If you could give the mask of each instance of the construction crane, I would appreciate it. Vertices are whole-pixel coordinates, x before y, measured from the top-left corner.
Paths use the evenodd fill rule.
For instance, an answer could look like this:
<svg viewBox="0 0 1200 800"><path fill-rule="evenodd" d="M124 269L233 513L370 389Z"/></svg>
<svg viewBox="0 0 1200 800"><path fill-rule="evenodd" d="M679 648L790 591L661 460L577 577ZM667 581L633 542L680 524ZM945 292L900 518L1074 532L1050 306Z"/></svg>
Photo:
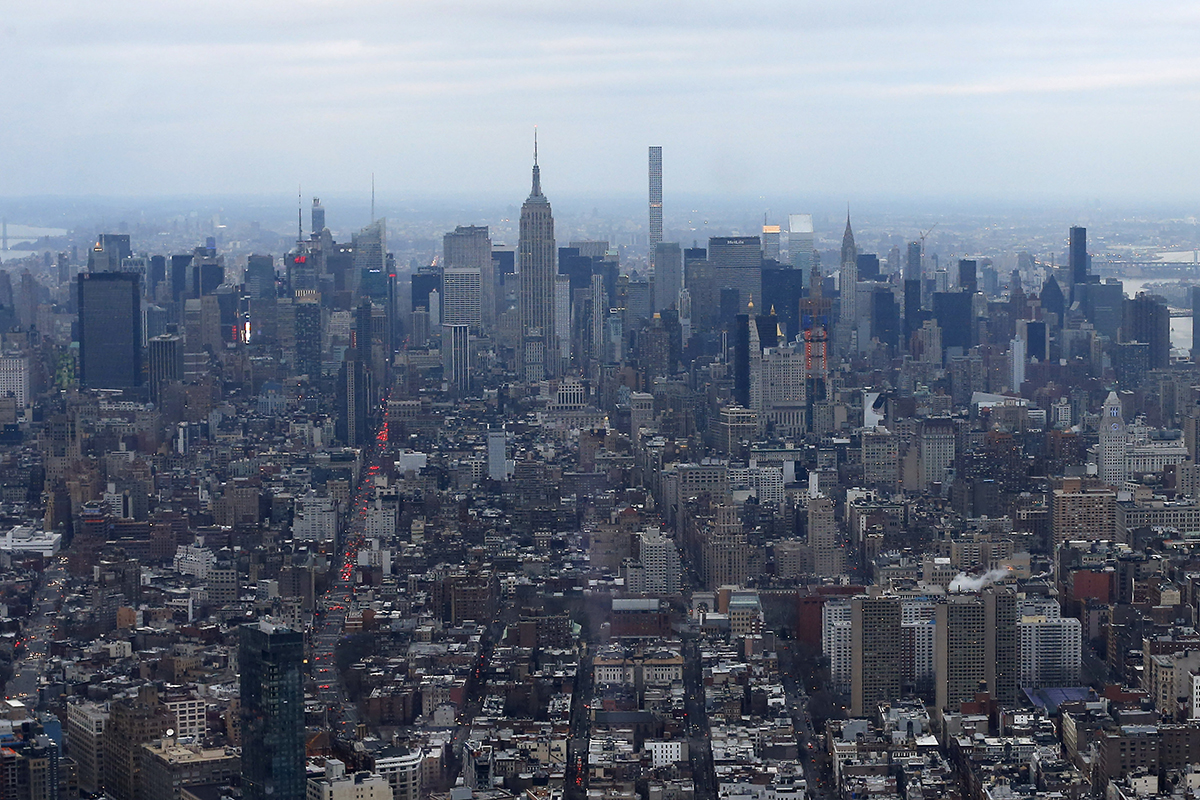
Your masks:
<svg viewBox="0 0 1200 800"><path fill-rule="evenodd" d="M925 245L926 237L936 228L938 223L935 222L931 227L920 234L919 238L921 246L921 256L923 261L925 253Z"/></svg>

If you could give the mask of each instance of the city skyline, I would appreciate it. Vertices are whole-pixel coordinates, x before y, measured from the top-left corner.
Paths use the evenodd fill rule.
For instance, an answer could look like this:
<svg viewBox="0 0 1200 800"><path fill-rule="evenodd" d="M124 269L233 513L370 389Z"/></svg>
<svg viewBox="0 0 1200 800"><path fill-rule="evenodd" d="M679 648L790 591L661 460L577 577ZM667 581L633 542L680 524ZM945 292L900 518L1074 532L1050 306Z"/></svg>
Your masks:
<svg viewBox="0 0 1200 800"><path fill-rule="evenodd" d="M1092 4L1082 19L1072 9L1025 3L994 10L931 2L901 11L869 1L829 8L780 6L547 9L534 2L475 8L452 28L443 25L442 9L419 3L400 10L368 4L342 16L315 5L287 9L270 3L89 19L70 3L17 10L8 21L13 66L10 121L0 138L6 195L282 192L299 182L322 186L328 195L378 182L420 196L432 193L500 195L521 181L523 145L535 123L543 129L543 160L558 167L556 194L644 195L644 153L648 141L665 147L664 183L675 191L729 197L810 193L868 196L1187 200L1200 163L1174 131L1187 129L1195 114L1185 100L1200 84L1200 62L1190 49L1199 19L1189 5L1171 4L1138 14L1117 3ZM106 111L82 125L50 125L46 120L87 108L103 91ZM1119 112L1127 126L1093 124Z"/></svg>

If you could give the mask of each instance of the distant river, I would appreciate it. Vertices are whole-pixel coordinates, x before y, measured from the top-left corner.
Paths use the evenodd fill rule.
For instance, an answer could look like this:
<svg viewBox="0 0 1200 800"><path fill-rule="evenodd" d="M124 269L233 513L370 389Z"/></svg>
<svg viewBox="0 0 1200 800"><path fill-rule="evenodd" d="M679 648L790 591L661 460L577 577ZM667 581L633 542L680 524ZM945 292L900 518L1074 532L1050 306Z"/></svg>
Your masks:
<svg viewBox="0 0 1200 800"><path fill-rule="evenodd" d="M7 223L8 244L10 248L14 245L30 242L44 236L63 236L68 232L64 229L38 227L12 223ZM17 249L3 249L4 244L0 243L0 262L26 258L31 255L32 251Z"/></svg>
<svg viewBox="0 0 1200 800"><path fill-rule="evenodd" d="M1171 317L1171 347L1189 351L1192 346L1193 326L1193 318L1189 317ZM1160 282L1153 279L1123 279L1122 283L1125 293L1132 298L1149 283ZM1196 281L1199 286L1200 281Z"/></svg>

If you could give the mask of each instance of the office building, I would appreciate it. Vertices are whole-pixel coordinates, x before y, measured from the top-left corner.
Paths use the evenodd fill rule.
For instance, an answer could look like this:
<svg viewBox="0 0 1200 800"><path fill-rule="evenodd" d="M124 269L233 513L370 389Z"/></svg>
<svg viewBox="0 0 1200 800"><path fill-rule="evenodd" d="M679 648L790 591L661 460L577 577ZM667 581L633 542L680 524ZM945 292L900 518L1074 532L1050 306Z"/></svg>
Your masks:
<svg viewBox="0 0 1200 800"><path fill-rule="evenodd" d="M443 272L442 306L441 321L443 325L463 325L477 333L482 329L482 276L479 268L447 268Z"/></svg>
<svg viewBox="0 0 1200 800"><path fill-rule="evenodd" d="M764 223L762 227L762 259L778 262L781 254L781 226Z"/></svg>
<svg viewBox="0 0 1200 800"><path fill-rule="evenodd" d="M1082 650L1081 622L1076 618L1062 618L1058 601L1050 598L1021 602L1019 610L1018 628L1020 657L1020 687L1025 688L1070 687L1079 685Z"/></svg>
<svg viewBox="0 0 1200 800"><path fill-rule="evenodd" d="M167 707L159 702L158 692L153 685L145 685L139 688L137 697L118 700L111 704L109 719L104 728L103 778L105 794L117 800L143 800L141 791L142 745L165 735L174 725L174 716Z"/></svg>
<svg viewBox="0 0 1200 800"><path fill-rule="evenodd" d="M822 650L829 663L830 679L833 687L843 692L851 686L853 674L853 657L855 632L852 622L853 610L849 599L834 600L830 599L822 604L821 611Z"/></svg>
<svg viewBox="0 0 1200 800"><path fill-rule="evenodd" d="M542 192L535 140L531 193L522 206L519 225L518 264L520 276L519 314L522 338L521 366L524 379L528 382L535 382L548 375L555 375L559 359L557 347L550 347L549 343L557 344L557 336L554 327L554 304L556 268L554 226L551 205Z"/></svg>
<svg viewBox="0 0 1200 800"><path fill-rule="evenodd" d="M662 176L662 146L649 146L649 249L653 258L657 256L656 248L663 240Z"/></svg>
<svg viewBox="0 0 1200 800"><path fill-rule="evenodd" d="M506 481L509 475L507 453L507 446L506 431L501 427L500 429L489 429L487 440L488 478L493 481Z"/></svg>
<svg viewBox="0 0 1200 800"><path fill-rule="evenodd" d="M158 403L161 397L162 388L165 384L183 379L183 358L184 344L182 338L176 335L164 334L149 340L147 351L149 396L151 402Z"/></svg>
<svg viewBox="0 0 1200 800"><path fill-rule="evenodd" d="M839 281L840 303L840 317L838 327L837 347L839 355L847 355L858 349L857 335L858 325L857 287L858 283L857 248L852 231L850 218L848 213L842 243Z"/></svg>
<svg viewBox="0 0 1200 800"><path fill-rule="evenodd" d="M211 785L228 786L240 773L240 759L232 748L206 748L189 744L180 744L175 736L169 736L141 746L142 769L142 800L180 800L184 788L191 786Z"/></svg>
<svg viewBox="0 0 1200 800"><path fill-rule="evenodd" d="M1140 292L1136 297L1125 301L1124 326L1122 332L1124 342L1139 342L1147 344L1149 348L1149 369L1158 369L1168 367L1170 360L1170 320L1169 309L1161 297Z"/></svg>
<svg viewBox="0 0 1200 800"><path fill-rule="evenodd" d="M89 793L100 792L103 786L104 732L109 716L108 705L85 701L68 703L67 708L67 749L71 758L76 763L76 779L80 790Z"/></svg>
<svg viewBox="0 0 1200 800"><path fill-rule="evenodd" d="M972 295L978 291L978 283L977 262L974 260L960 259L958 263L958 286L961 291Z"/></svg>
<svg viewBox="0 0 1200 800"><path fill-rule="evenodd" d="M252 298L274 298L276 294L274 261L271 255L255 255L251 254L248 258L244 281L246 293Z"/></svg>
<svg viewBox="0 0 1200 800"><path fill-rule="evenodd" d="M942 483L947 480L955 458L955 430L954 421L947 417L937 417L924 420L921 427L920 444L921 488L925 489L934 483Z"/></svg>
<svg viewBox="0 0 1200 800"><path fill-rule="evenodd" d="M22 409L29 405L30 399L30 360L27 354L20 352L14 352L0 355L0 396L10 396L15 399L18 410Z"/></svg>
<svg viewBox="0 0 1200 800"><path fill-rule="evenodd" d="M400 748L387 748L374 756L368 763L374 773L384 778L392 788L391 800L421 800L425 783L423 751L419 748L408 750ZM389 800L385 794L384 800Z"/></svg>
<svg viewBox="0 0 1200 800"><path fill-rule="evenodd" d="M1009 389L1015 392L1020 392L1021 388L1025 381L1027 363L1026 348L1026 341L1018 336L1010 341L1009 362L1010 371L1009 376Z"/></svg>
<svg viewBox="0 0 1200 800"><path fill-rule="evenodd" d="M903 277L905 282L912 281L920 281L923 277L922 257L923 255L923 245L921 241L908 242Z"/></svg>
<svg viewBox="0 0 1200 800"><path fill-rule="evenodd" d="M353 267L356 273L361 274L365 271L373 270L386 271L387 267L386 219L379 219L352 235Z"/></svg>
<svg viewBox="0 0 1200 800"><path fill-rule="evenodd" d="M443 238L443 266L445 270L474 269L479 270L479 288L480 324L484 330L490 331L495 325L496 303L496 283L495 266L492 254L492 244L487 226L457 226L453 232L446 233ZM451 290L447 287L443 290L443 305L451 303ZM441 287L431 284L426 290L422 299L427 298L430 291ZM457 324L461 322L442 319L442 323ZM413 302L423 306L424 302L416 303L417 296L414 291Z"/></svg>
<svg viewBox="0 0 1200 800"><path fill-rule="evenodd" d="M869 488L876 488L889 493L894 492L899 486L899 438L885 427L865 428L861 434L862 459L864 484Z"/></svg>
<svg viewBox="0 0 1200 800"><path fill-rule="evenodd" d="M856 258L858 277L858 281L877 281L881 278L880 261L877 254L865 253L858 253Z"/></svg>
<svg viewBox="0 0 1200 800"><path fill-rule="evenodd" d="M810 495L807 499L807 542L813 553L815 575L823 577L838 577L845 573L845 551L840 540L838 528L834 514L833 500L823 495Z"/></svg>
<svg viewBox="0 0 1200 800"><path fill-rule="evenodd" d="M555 275L554 292L554 327L557 338L557 355L559 359L558 375L564 373L570 365L572 354L571 348L572 342L572 313L570 279L567 275Z"/></svg>
<svg viewBox="0 0 1200 800"><path fill-rule="evenodd" d="M1087 284L1089 280L1089 258L1087 250L1087 232L1085 227L1073 226L1069 231L1068 265L1073 285Z"/></svg>
<svg viewBox="0 0 1200 800"><path fill-rule="evenodd" d="M357 352L351 349L347 352L338 374L336 433L338 440L348 447L357 447L366 443L368 435L368 412L371 407L370 398L370 372Z"/></svg>
<svg viewBox="0 0 1200 800"><path fill-rule="evenodd" d="M708 261L715 267L725 269L761 269L762 254L760 239L756 236L740 236L738 237L710 237L708 249Z"/></svg>
<svg viewBox="0 0 1200 800"><path fill-rule="evenodd" d="M1121 402L1115 391L1110 391L1102 408L1099 436L1099 459L1098 470L1101 480L1109 486L1122 487L1128 475L1127 452L1127 437Z"/></svg>
<svg viewBox="0 0 1200 800"><path fill-rule="evenodd" d="M78 297L80 384L86 388L124 389L140 386L142 374L142 321L139 279L135 274L110 273L80 273Z"/></svg>
<svg viewBox="0 0 1200 800"><path fill-rule="evenodd" d="M802 280L806 280L813 263L814 241L814 228L811 214L790 214L789 219L789 262L792 268L801 271Z"/></svg>
<svg viewBox="0 0 1200 800"><path fill-rule="evenodd" d="M659 594L677 594L680 590L681 563L678 550L673 540L655 528L639 534L639 559L643 569L645 585L644 592Z"/></svg>
<svg viewBox="0 0 1200 800"><path fill-rule="evenodd" d="M443 379L452 393L459 396L466 394L470 388L470 380L469 345L470 339L469 326L465 324L442 324L441 355L443 370Z"/></svg>
<svg viewBox="0 0 1200 800"><path fill-rule="evenodd" d="M933 296L933 316L942 332L942 347L947 348L959 348L964 352L973 345L973 318L972 295L965 292L935 292Z"/></svg>
<svg viewBox="0 0 1200 800"><path fill-rule="evenodd" d="M325 773L322 777L309 779L307 783L307 800L395 800L393 787L384 776L370 772L346 773L344 763L335 759L327 759L325 763Z"/></svg>
<svg viewBox="0 0 1200 800"><path fill-rule="evenodd" d="M238 659L240 671L240 709L242 728L242 788L244 800L303 800L306 796L305 740L303 675L304 637L301 632L260 621L241 626Z"/></svg>
<svg viewBox="0 0 1200 800"><path fill-rule="evenodd" d="M903 677L905 673L901 600L896 597L877 597L857 596L851 599L851 716L859 717L870 716L881 702L893 701L902 695Z"/></svg>
<svg viewBox="0 0 1200 800"><path fill-rule="evenodd" d="M670 308L678 308L679 294L684 289L682 249L678 243L660 243L655 246L654 259L653 311L657 312Z"/></svg>
<svg viewBox="0 0 1200 800"><path fill-rule="evenodd" d="M1069 478L1062 481L1062 485L1051 492L1051 529L1054 545L1073 540L1114 540L1117 535L1117 504L1115 491L1110 488L1085 488L1079 478Z"/></svg>
<svg viewBox="0 0 1200 800"><path fill-rule="evenodd" d="M1190 293L1190 297L1192 305L1192 317L1193 323L1192 344L1191 348L1193 357L1200 357L1200 323L1200 291L1200 286L1193 286Z"/></svg>

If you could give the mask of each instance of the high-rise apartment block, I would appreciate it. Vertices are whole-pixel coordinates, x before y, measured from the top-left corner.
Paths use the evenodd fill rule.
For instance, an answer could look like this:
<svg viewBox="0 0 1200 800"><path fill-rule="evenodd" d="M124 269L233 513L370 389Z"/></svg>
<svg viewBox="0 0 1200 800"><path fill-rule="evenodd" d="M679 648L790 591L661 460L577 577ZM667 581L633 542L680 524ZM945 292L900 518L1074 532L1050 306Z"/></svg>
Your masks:
<svg viewBox="0 0 1200 800"><path fill-rule="evenodd" d="M656 256L656 247L663 240L662 173L662 146L649 146L649 248L652 256Z"/></svg>
<svg viewBox="0 0 1200 800"><path fill-rule="evenodd" d="M902 618L901 600L896 597L855 596L851 602L851 716L867 716L873 713L879 703L893 700L901 696L904 671L901 622Z"/></svg>
<svg viewBox="0 0 1200 800"><path fill-rule="evenodd" d="M245 800L305 800L306 786L303 668L304 635L300 632L261 621L241 626L238 660L240 671L240 701L242 729L242 787Z"/></svg>
<svg viewBox="0 0 1200 800"><path fill-rule="evenodd" d="M938 709L958 711L962 703L974 701L979 691L984 690L995 700L1003 704L1012 704L1017 697L1019 661L1015 594L1006 589L991 587L978 594L951 594L936 609L935 680Z"/></svg>

